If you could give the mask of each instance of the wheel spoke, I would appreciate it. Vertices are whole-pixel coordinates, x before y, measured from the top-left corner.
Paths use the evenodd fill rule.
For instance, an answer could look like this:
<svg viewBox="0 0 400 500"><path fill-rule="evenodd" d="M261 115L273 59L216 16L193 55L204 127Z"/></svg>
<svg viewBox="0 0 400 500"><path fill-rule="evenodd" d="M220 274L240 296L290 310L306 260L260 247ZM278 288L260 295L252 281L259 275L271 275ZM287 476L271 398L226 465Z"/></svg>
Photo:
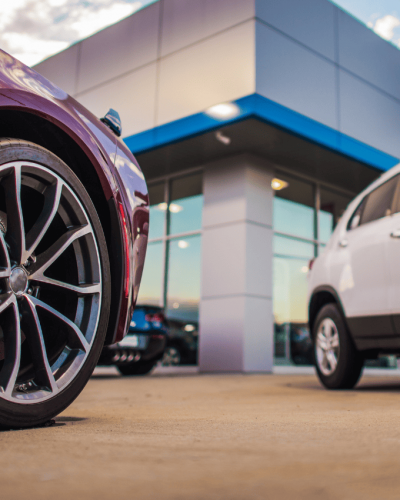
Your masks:
<svg viewBox="0 0 400 500"><path fill-rule="evenodd" d="M317 337L317 341L318 345L322 350L326 350L327 346L327 342L326 338L322 332L318 332Z"/></svg>
<svg viewBox="0 0 400 500"><path fill-rule="evenodd" d="M0 391L10 398L14 389L18 374L20 365L21 347L21 335L18 306L14 296L12 294L8 294L9 298L3 301L0 307L2 312L11 305L13 311L12 318L4 332L5 348L5 354L4 363L0 375Z"/></svg>
<svg viewBox="0 0 400 500"><path fill-rule="evenodd" d="M33 253L43 237L54 218L58 210L62 191L63 183L56 178L54 183L47 187L44 193L44 204L43 209L38 219L32 229L26 234L26 250L23 256L23 262L25 262L28 258Z"/></svg>
<svg viewBox="0 0 400 500"><path fill-rule="evenodd" d="M91 294L100 293L101 289L101 284L88 284L74 285L49 278L43 275L39 275L32 278L32 280L42 283L52 285L68 290L76 292L79 295L87 295Z"/></svg>
<svg viewBox="0 0 400 500"><path fill-rule="evenodd" d="M77 347L83 351L88 352L89 348L89 344L81 331L75 323L74 323L61 313L44 302L34 297L30 297L29 299L35 306L44 309L56 317L66 325L68 329L69 333L69 342L71 343L71 347Z"/></svg>
<svg viewBox="0 0 400 500"><path fill-rule="evenodd" d="M92 228L88 225L71 228L62 236L47 250L38 256L36 262L29 267L30 275L30 279L39 279L47 269L75 240L90 233Z"/></svg>
<svg viewBox="0 0 400 500"><path fill-rule="evenodd" d="M327 355L326 351L323 351L323 355L321 363L321 365L325 370L329 370L328 359L327 360Z"/></svg>
<svg viewBox="0 0 400 500"><path fill-rule="evenodd" d="M326 321L325 324L325 335L328 342L331 340L333 330L331 322Z"/></svg>
<svg viewBox="0 0 400 500"><path fill-rule="evenodd" d="M25 233L23 216L21 204L21 165L17 165L13 167L12 172L4 179L3 184L5 189L7 213L7 231L6 236L7 242L10 246L11 258L15 260L18 264L22 264L22 259L25 252Z"/></svg>
<svg viewBox="0 0 400 500"><path fill-rule="evenodd" d="M331 371L335 371L337 364L337 360L335 355L332 350L331 350L326 353L326 357L329 363Z"/></svg>
<svg viewBox="0 0 400 500"><path fill-rule="evenodd" d="M1 313L8 307L12 304L15 303L15 299L16 301L14 294L10 292L7 293L1 294L0 295L0 313Z"/></svg>
<svg viewBox="0 0 400 500"><path fill-rule="evenodd" d="M331 339L331 346L332 348L336 348L339 347L339 337L337 332L335 332Z"/></svg>
<svg viewBox="0 0 400 500"><path fill-rule="evenodd" d="M3 232L0 229L0 251L3 255L2 256L5 267L1 266L0 269L0 278L2 278L9 277L11 273L11 266L8 252L4 238Z"/></svg>
<svg viewBox="0 0 400 500"><path fill-rule="evenodd" d="M26 333L36 373L35 381L38 385L42 385L54 394L60 391L59 390L56 381L50 367L40 322L35 305L30 297L25 297L20 306L23 317L24 323L28 325Z"/></svg>

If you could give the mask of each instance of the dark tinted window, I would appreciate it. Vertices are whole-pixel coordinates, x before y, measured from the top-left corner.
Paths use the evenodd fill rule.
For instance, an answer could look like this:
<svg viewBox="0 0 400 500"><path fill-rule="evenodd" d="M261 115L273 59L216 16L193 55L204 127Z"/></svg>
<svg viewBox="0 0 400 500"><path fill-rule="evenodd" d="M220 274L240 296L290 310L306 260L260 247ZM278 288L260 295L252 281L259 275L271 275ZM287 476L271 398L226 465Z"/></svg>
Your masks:
<svg viewBox="0 0 400 500"><path fill-rule="evenodd" d="M366 202L367 198L364 198L362 202L359 205L357 209L352 216L348 224L347 230L348 229L354 229L360 225L361 216Z"/></svg>
<svg viewBox="0 0 400 500"><path fill-rule="evenodd" d="M398 181L398 175L380 186L369 194L366 199L365 204L362 211L360 224L364 224L392 214L392 204L395 191Z"/></svg>

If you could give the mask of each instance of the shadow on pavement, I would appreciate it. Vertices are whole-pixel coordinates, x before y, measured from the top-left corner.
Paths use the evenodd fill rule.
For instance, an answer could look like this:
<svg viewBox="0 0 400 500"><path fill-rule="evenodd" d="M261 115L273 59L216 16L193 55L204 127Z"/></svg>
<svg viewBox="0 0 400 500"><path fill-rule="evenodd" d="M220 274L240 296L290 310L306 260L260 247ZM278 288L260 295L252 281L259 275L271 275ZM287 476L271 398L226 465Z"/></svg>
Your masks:
<svg viewBox="0 0 400 500"><path fill-rule="evenodd" d="M58 416L60 417L55 417L55 419L54 419L56 423L61 423L76 422L88 420L87 418L79 417L74 417L62 416Z"/></svg>

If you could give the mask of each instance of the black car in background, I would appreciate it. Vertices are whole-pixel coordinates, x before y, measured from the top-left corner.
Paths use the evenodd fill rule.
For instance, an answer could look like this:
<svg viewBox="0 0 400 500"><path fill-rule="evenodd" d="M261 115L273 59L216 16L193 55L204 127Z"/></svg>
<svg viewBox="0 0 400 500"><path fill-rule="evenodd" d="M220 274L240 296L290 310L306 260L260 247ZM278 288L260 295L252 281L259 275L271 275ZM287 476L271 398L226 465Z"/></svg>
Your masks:
<svg viewBox="0 0 400 500"><path fill-rule="evenodd" d="M283 358L291 361L297 365L313 365L315 364L313 347L309 332L308 324L302 323L285 323L279 324L275 323L275 358Z"/></svg>
<svg viewBox="0 0 400 500"><path fill-rule="evenodd" d="M190 322L167 318L168 334L167 346L161 363L165 366L178 365L197 365L198 337L198 322Z"/></svg>
<svg viewBox="0 0 400 500"><path fill-rule="evenodd" d="M112 365L116 366L122 375L144 375L150 372L157 363L163 356L167 342L168 326L162 308L156 306L146 305L138 305L135 309L133 316L131 320L128 333L124 339L120 342L104 348L97 365L108 366Z"/></svg>

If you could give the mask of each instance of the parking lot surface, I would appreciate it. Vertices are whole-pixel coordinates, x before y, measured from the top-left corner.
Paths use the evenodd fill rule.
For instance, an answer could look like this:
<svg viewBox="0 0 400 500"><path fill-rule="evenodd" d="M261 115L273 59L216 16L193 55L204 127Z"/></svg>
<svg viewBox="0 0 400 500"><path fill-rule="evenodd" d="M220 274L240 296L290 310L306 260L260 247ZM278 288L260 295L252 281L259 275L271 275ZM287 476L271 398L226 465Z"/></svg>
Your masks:
<svg viewBox="0 0 400 500"><path fill-rule="evenodd" d="M194 372L162 370L149 377L121 378L112 370L99 370L76 402L56 419L56 424L50 427L0 432L0 491L2 500L115 499L166 499L170 500L239 499L398 499L400 490L400 376L364 376L356 391L329 392L321 388L315 376L310 374L240 375L199 375Z"/></svg>

